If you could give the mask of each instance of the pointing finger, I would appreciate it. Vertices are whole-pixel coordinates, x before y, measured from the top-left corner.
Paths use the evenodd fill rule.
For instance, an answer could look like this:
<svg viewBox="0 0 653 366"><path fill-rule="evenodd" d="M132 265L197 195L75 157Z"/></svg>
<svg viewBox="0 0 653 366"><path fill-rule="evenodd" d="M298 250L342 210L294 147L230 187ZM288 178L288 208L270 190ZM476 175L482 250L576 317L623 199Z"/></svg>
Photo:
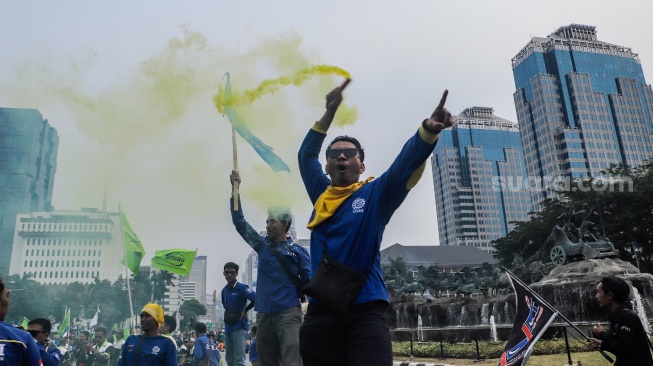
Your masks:
<svg viewBox="0 0 653 366"><path fill-rule="evenodd" d="M448 95L448 90L445 90L438 106L437 109L443 109Z"/></svg>

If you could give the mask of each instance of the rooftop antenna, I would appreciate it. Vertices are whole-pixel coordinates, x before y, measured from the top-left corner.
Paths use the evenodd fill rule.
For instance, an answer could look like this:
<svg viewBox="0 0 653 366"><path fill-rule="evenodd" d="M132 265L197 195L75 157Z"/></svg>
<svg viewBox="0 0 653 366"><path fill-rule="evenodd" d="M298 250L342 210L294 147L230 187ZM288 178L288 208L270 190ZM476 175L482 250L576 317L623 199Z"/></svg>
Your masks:
<svg viewBox="0 0 653 366"><path fill-rule="evenodd" d="M107 212L107 187L105 186L104 196L103 199L102 210L103 212Z"/></svg>

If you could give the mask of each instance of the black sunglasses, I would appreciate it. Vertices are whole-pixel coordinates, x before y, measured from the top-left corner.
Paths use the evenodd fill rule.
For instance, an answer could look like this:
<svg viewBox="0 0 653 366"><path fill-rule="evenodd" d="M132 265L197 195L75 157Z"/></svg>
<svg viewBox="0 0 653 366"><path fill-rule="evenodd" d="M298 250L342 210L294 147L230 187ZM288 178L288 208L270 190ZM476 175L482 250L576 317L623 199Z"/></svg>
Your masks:
<svg viewBox="0 0 653 366"><path fill-rule="evenodd" d="M40 333L46 333L45 331L33 330L28 330L28 331L31 335L32 337L36 338L39 334Z"/></svg>
<svg viewBox="0 0 653 366"><path fill-rule="evenodd" d="M223 274L226 275L234 275L238 272L234 271L224 271Z"/></svg>
<svg viewBox="0 0 653 366"><path fill-rule="evenodd" d="M358 152L358 149L354 148L344 148L346 149L338 148L327 149L326 154L328 158L334 159L339 157L341 153L344 154L345 157L350 158L357 156Z"/></svg>

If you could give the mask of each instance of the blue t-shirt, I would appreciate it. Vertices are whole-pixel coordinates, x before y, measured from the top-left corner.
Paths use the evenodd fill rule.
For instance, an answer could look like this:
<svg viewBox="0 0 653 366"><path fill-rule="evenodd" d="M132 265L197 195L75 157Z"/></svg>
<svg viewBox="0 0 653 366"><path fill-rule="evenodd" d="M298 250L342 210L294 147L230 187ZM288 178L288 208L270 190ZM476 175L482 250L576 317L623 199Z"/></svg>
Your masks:
<svg viewBox="0 0 653 366"><path fill-rule="evenodd" d="M380 246L385 228L395 211L401 204L423 171L426 160L433 150L438 136L421 129L407 141L402 150L386 172L353 192L336 210L331 217L313 228L311 232L311 275L318 268L324 250L338 261L363 273L369 273L365 283L355 302L359 304L376 300L389 301L388 293L383 281L383 276L380 264ZM307 133L298 153L300 174L313 205L331 184L331 180L326 176L318 158L326 134L315 127Z"/></svg>
<svg viewBox="0 0 653 366"><path fill-rule="evenodd" d="M42 365L37 343L31 335L25 331L14 327L0 320L0 366L38 366Z"/></svg>
<svg viewBox="0 0 653 366"><path fill-rule="evenodd" d="M249 358L250 362L255 361L256 361L259 359L256 348L256 338L253 338L251 342L251 345L249 353Z"/></svg>
<svg viewBox="0 0 653 366"><path fill-rule="evenodd" d="M139 366L174 366L178 365L177 352L175 345L171 339L161 335L151 337L147 337L143 335L130 335L127 339L122 349L121 357L117 366L128 366L136 364L136 352L138 348L139 339L142 339L140 349Z"/></svg>
<svg viewBox="0 0 653 366"><path fill-rule="evenodd" d="M256 292L252 290L245 284L236 281L233 288L229 288L229 284L222 289L221 296L222 302L225 312L237 312L242 313L246 306L247 301L248 299L251 303L255 303ZM249 327L247 319L243 317L240 321L234 324L229 324L225 323L225 334L231 334L234 330L242 329L249 330Z"/></svg>
<svg viewBox="0 0 653 366"><path fill-rule="evenodd" d="M211 340L204 334L196 339L195 344L193 350L193 366L198 366L203 365L202 361L211 357L211 366L219 366L220 362L220 353L215 343Z"/></svg>

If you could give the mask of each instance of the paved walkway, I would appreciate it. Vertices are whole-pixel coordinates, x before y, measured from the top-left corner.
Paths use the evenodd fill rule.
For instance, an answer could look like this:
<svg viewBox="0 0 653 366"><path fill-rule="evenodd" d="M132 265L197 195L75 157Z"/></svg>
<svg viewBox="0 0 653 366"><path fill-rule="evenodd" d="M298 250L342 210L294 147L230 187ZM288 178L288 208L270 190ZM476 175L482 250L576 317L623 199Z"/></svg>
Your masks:
<svg viewBox="0 0 653 366"><path fill-rule="evenodd" d="M394 361L392 366L454 366L454 365L439 363L428 363L412 361Z"/></svg>

